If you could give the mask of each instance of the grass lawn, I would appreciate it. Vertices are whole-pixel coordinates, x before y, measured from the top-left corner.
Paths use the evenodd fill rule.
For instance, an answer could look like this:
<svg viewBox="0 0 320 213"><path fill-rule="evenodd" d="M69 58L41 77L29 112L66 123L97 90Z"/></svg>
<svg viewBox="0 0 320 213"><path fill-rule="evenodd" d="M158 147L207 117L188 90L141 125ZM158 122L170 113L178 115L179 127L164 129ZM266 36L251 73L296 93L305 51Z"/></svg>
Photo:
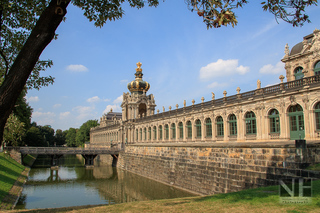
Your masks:
<svg viewBox="0 0 320 213"><path fill-rule="evenodd" d="M185 198L171 199L125 203L121 204L109 205L90 207L91 206L73 207L54 209L23 210L23 212L41 212L45 213L56 212L62 213L63 212L73 212L82 213L93 212L97 213L108 212L117 212L134 213L149 212L178 213L201 212L226 212L238 213L242 212L249 213L253 212L290 213L320 212L320 180L314 181L312 186L313 192L312 203L303 205L301 204L280 204L279 199L279 186L273 186L254 189L245 190L238 192L223 194L219 194L211 196L205 196Z"/></svg>
<svg viewBox="0 0 320 213"><path fill-rule="evenodd" d="M11 188L20 175L21 173L25 168L24 166L18 163L12 159L9 155L4 153L5 152L1 152L0 155L0 203L1 203L3 199L8 193Z"/></svg>
<svg viewBox="0 0 320 213"><path fill-rule="evenodd" d="M320 164L314 164L316 165L312 165L305 169L308 170L320 171Z"/></svg>

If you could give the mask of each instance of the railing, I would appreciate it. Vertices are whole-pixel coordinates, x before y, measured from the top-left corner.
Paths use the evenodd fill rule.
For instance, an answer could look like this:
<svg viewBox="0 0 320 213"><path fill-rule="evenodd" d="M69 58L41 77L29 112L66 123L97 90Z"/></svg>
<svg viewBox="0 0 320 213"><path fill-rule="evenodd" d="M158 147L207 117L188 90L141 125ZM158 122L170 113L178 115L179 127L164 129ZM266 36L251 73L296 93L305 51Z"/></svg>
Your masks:
<svg viewBox="0 0 320 213"><path fill-rule="evenodd" d="M156 114L137 119L134 121L138 123L141 122L145 122L151 120L161 119L166 117L180 114L189 112L193 110L197 110L203 108L208 108L212 106L216 107L225 104L229 104L233 103L237 101L246 100L257 97L262 96L271 95L285 90L298 89L307 86L315 85L320 83L320 75L315 75L317 76L313 76L289 82L283 83L278 84L267 87L238 94L227 97L219 98L221 99L211 100L206 102L193 105Z"/></svg>
<svg viewBox="0 0 320 213"><path fill-rule="evenodd" d="M79 148L59 147L20 147L20 152L23 154L111 154L122 151L122 149L118 147L104 148Z"/></svg>

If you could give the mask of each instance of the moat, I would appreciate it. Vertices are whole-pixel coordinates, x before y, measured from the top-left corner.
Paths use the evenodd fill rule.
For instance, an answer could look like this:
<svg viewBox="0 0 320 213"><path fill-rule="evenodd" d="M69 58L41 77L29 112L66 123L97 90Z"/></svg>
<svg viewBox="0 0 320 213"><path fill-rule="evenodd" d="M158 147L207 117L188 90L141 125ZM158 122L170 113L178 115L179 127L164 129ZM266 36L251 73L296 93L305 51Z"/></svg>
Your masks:
<svg viewBox="0 0 320 213"><path fill-rule="evenodd" d="M60 166L58 170L52 170L48 167L50 159L45 156L38 156L31 170L27 181L25 185L20 198L15 209L26 209L53 208L86 205L113 204L136 201L164 199L193 196L195 195L175 188L143 177L120 169L105 165L97 165L93 168L85 168L82 157L78 157L74 155L67 155L62 157L60 162Z"/></svg>

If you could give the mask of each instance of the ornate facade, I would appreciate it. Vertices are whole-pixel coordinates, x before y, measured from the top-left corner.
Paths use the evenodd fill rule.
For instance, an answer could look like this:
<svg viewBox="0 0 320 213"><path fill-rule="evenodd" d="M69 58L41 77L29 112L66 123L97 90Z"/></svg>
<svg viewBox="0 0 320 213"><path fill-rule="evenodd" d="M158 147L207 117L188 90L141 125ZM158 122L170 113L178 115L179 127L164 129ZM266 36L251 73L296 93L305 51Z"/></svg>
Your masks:
<svg viewBox="0 0 320 213"><path fill-rule="evenodd" d="M183 108L176 105L174 110L170 105L168 112L163 107L163 112L155 111L155 103L154 96L146 94L150 87L148 83L142 80L141 62L137 63L135 80L128 84L129 93L123 93L122 113L109 112L100 119L100 126L91 129L90 145L105 146L111 143L148 143L201 142L275 142L299 139L314 140L320 141L320 31L316 29L312 34L304 37L302 42L296 45L290 50L286 44L284 57L282 60L285 64L287 82L283 82L284 76L280 75L280 84L262 88L258 79L256 90L240 93L240 88L237 88L237 94L229 97L224 90L224 98L216 99L212 92L212 100L205 102L203 97L200 104L195 104L194 99L191 106L186 106L185 101Z"/></svg>

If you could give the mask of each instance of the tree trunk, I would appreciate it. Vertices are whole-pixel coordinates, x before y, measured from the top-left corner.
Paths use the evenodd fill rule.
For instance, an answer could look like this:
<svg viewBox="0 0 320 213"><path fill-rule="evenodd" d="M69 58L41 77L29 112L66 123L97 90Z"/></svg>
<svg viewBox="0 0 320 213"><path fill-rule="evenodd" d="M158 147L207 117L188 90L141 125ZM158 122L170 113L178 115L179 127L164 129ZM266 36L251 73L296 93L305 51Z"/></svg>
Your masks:
<svg viewBox="0 0 320 213"><path fill-rule="evenodd" d="M66 9L69 3L69 0L51 0L48 6L41 15L30 35L18 55L9 71L9 72L0 88L0 141L1 141L0 145L2 145L3 133L6 122L13 109L15 102L16 104L17 99L24 88L27 80L42 52L46 47L50 43L54 37L56 29L57 29L66 13Z"/></svg>

